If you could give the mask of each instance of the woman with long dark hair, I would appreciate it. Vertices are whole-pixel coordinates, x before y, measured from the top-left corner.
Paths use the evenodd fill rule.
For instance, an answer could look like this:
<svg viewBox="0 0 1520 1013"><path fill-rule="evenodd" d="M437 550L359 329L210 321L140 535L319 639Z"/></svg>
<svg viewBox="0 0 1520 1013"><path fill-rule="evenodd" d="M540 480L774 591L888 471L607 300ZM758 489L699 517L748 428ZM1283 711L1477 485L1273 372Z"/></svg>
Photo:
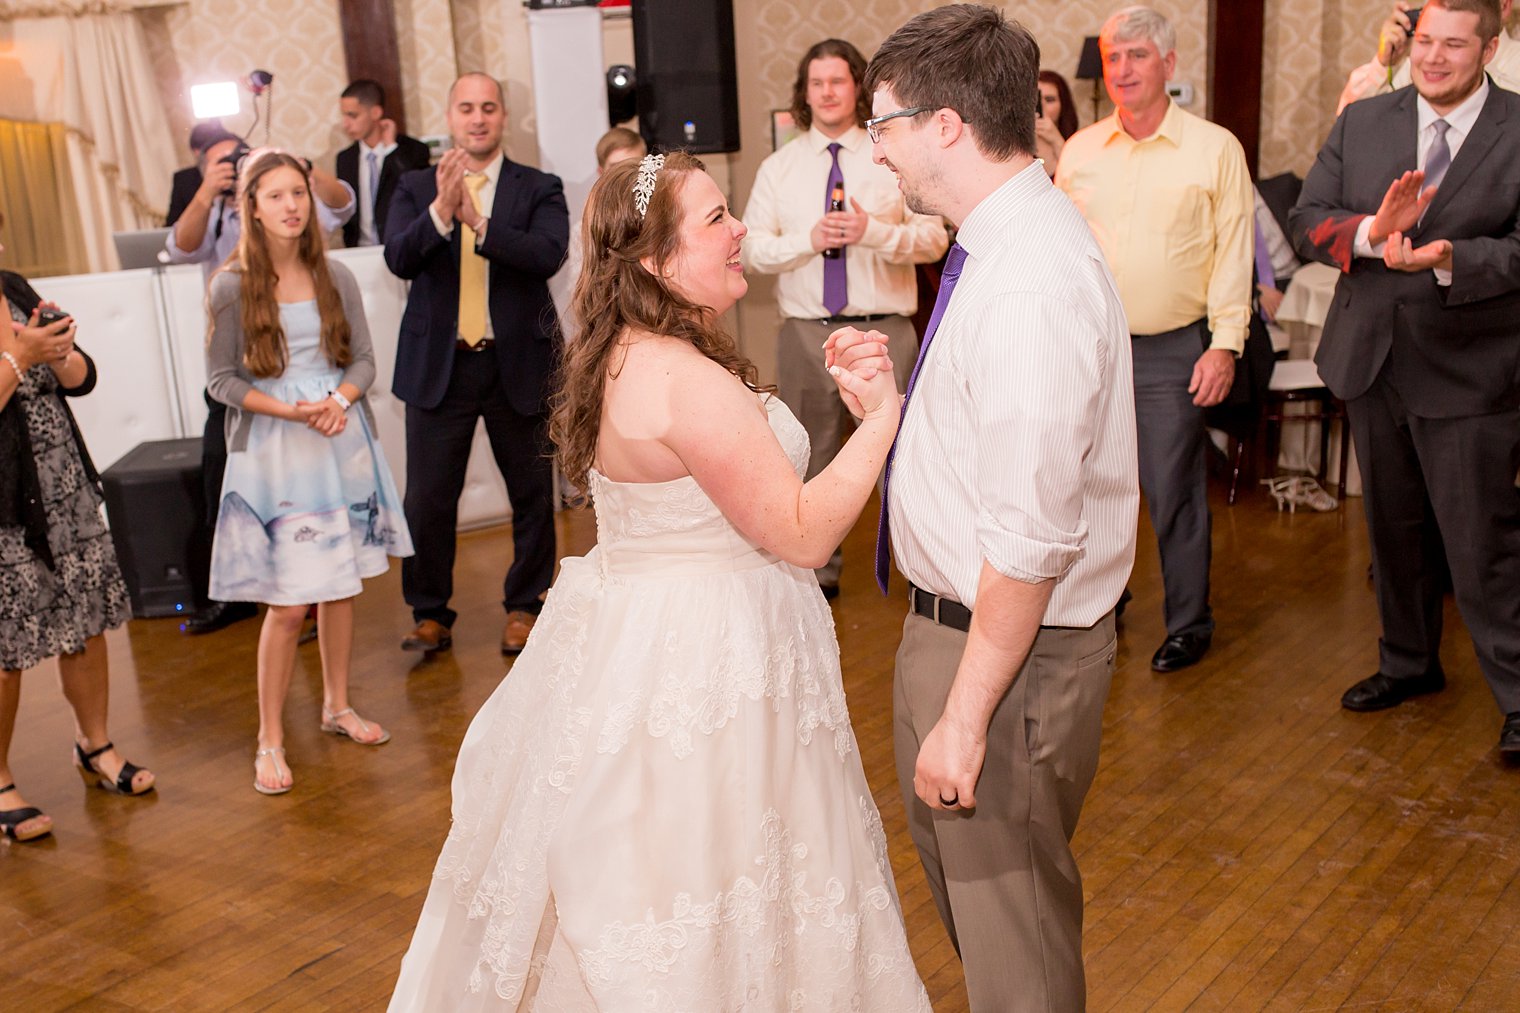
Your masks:
<svg viewBox="0 0 1520 1013"><path fill-rule="evenodd" d="M103 630L119 626L130 617L129 599L109 532L102 519L98 478L65 398L87 395L97 382L94 363L74 342L76 327L69 316L46 323L40 314L59 308L41 299L22 275L0 270L0 508L0 834L20 842L51 834L53 820L23 798L12 778L8 756L19 707L22 672L57 656L61 686L75 716L74 762L86 782L123 795L142 795L154 789L153 773L125 761L116 751L107 732L109 673Z"/></svg>
<svg viewBox="0 0 1520 1013"><path fill-rule="evenodd" d="M592 188L582 230L584 268L574 296L582 331L569 347L550 425L566 476L591 492L597 512L598 547L582 559L566 559L525 652L470 726L454 774L454 820L390 1007L394 1010L929 1010L904 934L880 822L848 721L830 612L811 568L826 559L863 509L895 433L900 402L879 332L835 331L835 377L862 423L826 470L804 484L807 434L779 400L765 393L718 320L747 290L738 255L745 231L698 160L680 153L610 167Z"/></svg>
<svg viewBox="0 0 1520 1013"><path fill-rule="evenodd" d="M376 373L359 287L345 266L329 262L312 205L308 171L302 162L278 150L262 149L247 156L239 173L238 201L243 227L237 249L211 281L208 298L212 323L208 347L208 391L226 405L229 454L213 547L210 596L216 600L268 603L258 648L259 727L254 788L265 795L288 792L294 783L285 757L282 715L307 604L316 601L323 675L322 730L368 746L389 741L389 732L355 713L349 698L354 599L366 578L386 572L389 556L410 555L411 541L365 395Z"/></svg>
<svg viewBox="0 0 1520 1013"><path fill-rule="evenodd" d="M1043 159L1047 174L1053 178L1066 140L1078 130L1078 118L1075 103L1069 85L1060 73L1050 70L1040 70L1038 77L1039 101L1040 113L1036 120L1036 156Z"/></svg>

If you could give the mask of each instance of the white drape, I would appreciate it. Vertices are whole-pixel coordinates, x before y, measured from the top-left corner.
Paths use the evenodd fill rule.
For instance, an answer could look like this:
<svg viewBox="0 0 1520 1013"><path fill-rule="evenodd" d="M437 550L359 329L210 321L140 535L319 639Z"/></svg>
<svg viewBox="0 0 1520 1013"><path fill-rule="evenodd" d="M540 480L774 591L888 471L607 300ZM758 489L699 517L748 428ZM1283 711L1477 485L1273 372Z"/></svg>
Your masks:
<svg viewBox="0 0 1520 1013"><path fill-rule="evenodd" d="M152 227L160 223L164 209L157 206L176 167L173 159L175 146L138 21L130 9L149 5L131 0L77 0L47 3L24 0L0 0L0 12L52 13L48 16L22 16L0 23L0 119L63 124L68 132L68 152L74 195L82 225L90 272L116 268L112 231Z"/></svg>

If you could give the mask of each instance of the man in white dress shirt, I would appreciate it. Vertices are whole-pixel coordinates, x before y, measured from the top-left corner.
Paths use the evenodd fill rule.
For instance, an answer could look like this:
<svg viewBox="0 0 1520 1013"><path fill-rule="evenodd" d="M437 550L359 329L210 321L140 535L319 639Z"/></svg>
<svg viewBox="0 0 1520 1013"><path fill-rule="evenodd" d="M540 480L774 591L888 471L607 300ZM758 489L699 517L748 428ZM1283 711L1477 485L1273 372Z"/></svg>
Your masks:
<svg viewBox="0 0 1520 1013"><path fill-rule="evenodd" d="M809 480L829 465L840 447L845 417L835 385L817 352L830 333L843 325L864 325L885 335L893 362L911 364L917 353L917 337L911 318L917 308L916 264L939 260L949 243L941 219L908 211L890 171L874 163L863 125L871 107L861 86L867 63L853 44L832 38L813 45L799 62L792 102L793 121L805 132L762 161L743 217L749 230L741 251L746 269L779 276L777 292L783 323L778 338L778 394L808 431L812 451L806 476ZM842 554L838 548L817 575L826 598L838 594ZM843 210L828 210L836 183L842 187ZM899 390L906 384L906 371L898 371Z"/></svg>
<svg viewBox="0 0 1520 1013"><path fill-rule="evenodd" d="M336 160L336 174L358 194L358 213L343 227L344 246L374 246L382 243L391 198L402 175L406 172L428 167L431 153L423 141L398 132L396 121L386 114L384 89L377 81L360 79L350 83L343 91L340 100L341 127L353 143L338 153Z"/></svg>
<svg viewBox="0 0 1520 1013"><path fill-rule="evenodd" d="M895 172L911 210L941 216L960 227L905 403L903 422L887 469L884 526L911 589L895 676L895 737L898 771L912 832L939 910L963 961L972 1011L1081 1010L1086 997L1081 949L1082 887L1069 842L1097 765L1102 716L1115 658L1114 610L1133 563L1139 494L1129 331L1116 285L1082 216L1033 158L1039 50L1030 34L993 7L960 3L912 18L882 45L867 73L874 158Z"/></svg>

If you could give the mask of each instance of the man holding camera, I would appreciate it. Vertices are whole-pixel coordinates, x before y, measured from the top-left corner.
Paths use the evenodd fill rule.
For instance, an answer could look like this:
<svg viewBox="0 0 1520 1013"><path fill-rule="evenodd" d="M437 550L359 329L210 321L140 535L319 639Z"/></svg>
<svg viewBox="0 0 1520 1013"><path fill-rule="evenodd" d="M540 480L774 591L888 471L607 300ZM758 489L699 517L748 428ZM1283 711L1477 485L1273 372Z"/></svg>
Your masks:
<svg viewBox="0 0 1520 1013"><path fill-rule="evenodd" d="M164 245L171 263L200 263L207 281L238 244L242 225L235 198L238 163L250 148L239 136L225 132L206 147L201 159L202 183L174 223ZM226 407L207 396L208 415L203 433L202 469L208 521L207 533L215 530L227 453L224 428ZM336 229L353 217L357 202L352 189L328 173L313 167L311 177L318 222L325 233ZM194 634L214 632L242 619L257 615L257 607L251 603L212 603L186 621L185 631ZM209 568L209 550L205 552L205 565Z"/></svg>
<svg viewBox="0 0 1520 1013"><path fill-rule="evenodd" d="M1381 28L1377 53L1374 59L1352 71L1338 102L1337 116L1351 103L1411 84L1411 69L1407 58L1422 8L1417 2L1396 1L1388 18ZM1499 33L1496 51L1486 71L1501 88L1520 92L1520 41L1513 33L1520 27L1513 16L1513 0L1500 0L1500 14L1504 29Z"/></svg>

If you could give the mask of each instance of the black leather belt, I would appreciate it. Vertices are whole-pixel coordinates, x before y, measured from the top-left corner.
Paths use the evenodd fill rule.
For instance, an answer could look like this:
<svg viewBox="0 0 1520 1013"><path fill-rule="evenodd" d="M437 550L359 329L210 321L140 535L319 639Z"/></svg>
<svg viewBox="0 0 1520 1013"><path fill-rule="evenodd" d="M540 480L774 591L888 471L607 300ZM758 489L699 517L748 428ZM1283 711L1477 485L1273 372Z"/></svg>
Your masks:
<svg viewBox="0 0 1520 1013"><path fill-rule="evenodd" d="M967 633L971 623L972 612L961 603L932 594L910 584L909 589L909 602L911 611L936 623Z"/></svg>
<svg viewBox="0 0 1520 1013"><path fill-rule="evenodd" d="M481 352L486 350L496 343L493 337L483 337L479 342L473 345L470 344L462 338L456 338L456 350L466 352Z"/></svg>
<svg viewBox="0 0 1520 1013"><path fill-rule="evenodd" d="M837 315L818 319L819 323L825 325L838 325L873 322L883 320L896 314L868 314L866 315Z"/></svg>

